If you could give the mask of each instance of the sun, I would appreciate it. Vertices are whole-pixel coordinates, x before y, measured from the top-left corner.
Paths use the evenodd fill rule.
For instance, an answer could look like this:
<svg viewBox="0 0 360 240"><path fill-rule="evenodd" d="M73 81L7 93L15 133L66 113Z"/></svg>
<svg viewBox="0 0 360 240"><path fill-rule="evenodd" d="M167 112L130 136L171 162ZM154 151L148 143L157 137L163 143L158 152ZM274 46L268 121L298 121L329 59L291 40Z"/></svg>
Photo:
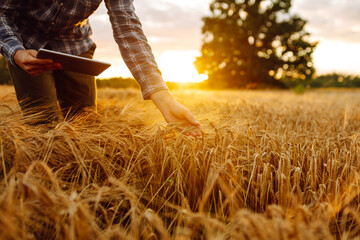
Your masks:
<svg viewBox="0 0 360 240"><path fill-rule="evenodd" d="M209 78L204 74L200 74L197 72L193 63L198 55L199 55L199 51L166 51L161 54L157 60L159 67L162 72L164 80L171 82L201 82Z"/></svg>

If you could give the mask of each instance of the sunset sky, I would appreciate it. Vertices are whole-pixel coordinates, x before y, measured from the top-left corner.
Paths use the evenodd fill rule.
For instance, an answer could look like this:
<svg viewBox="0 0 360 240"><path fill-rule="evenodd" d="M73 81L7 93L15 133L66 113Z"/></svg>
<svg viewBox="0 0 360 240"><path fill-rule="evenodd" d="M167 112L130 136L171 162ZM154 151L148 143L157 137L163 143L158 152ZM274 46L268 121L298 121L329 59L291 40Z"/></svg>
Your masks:
<svg viewBox="0 0 360 240"><path fill-rule="evenodd" d="M192 63L199 54L202 38L201 31L202 23L201 18L209 14L209 4L212 0L135 0L136 13L140 18L156 59L166 81L175 81L180 82L204 80L204 76L199 76ZM293 0L293 12L308 20L307 30L312 34L312 40L320 42L314 54L314 61L318 74L336 72L350 74L360 74L360 0ZM98 47L95 54L96 59L112 63L112 67L98 77L103 78L118 76L127 77L131 76L121 58L118 47L113 38L110 23L104 3L89 19L94 31L93 38Z"/></svg>

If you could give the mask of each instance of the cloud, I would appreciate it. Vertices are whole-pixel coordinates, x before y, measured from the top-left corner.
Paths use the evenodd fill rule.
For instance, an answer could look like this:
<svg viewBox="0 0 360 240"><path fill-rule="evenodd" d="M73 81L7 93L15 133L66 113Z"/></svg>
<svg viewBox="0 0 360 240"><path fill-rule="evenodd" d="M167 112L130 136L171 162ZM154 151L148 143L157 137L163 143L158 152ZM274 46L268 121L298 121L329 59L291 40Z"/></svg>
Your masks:
<svg viewBox="0 0 360 240"><path fill-rule="evenodd" d="M351 43L360 43L360 5L359 1L351 0L315 0L317 1L309 0L295 0L294 5L293 12L297 13L308 21L308 31L316 38L323 41L324 39L336 41L341 41Z"/></svg>
<svg viewBox="0 0 360 240"><path fill-rule="evenodd" d="M136 0L134 3L136 8L136 12L142 21L143 27L146 34L149 38L151 44L156 51L161 52L171 49L182 50L186 50L199 49L201 45L201 28L203 24L201 18L209 14L208 7L210 0L183 0L179 1L161 0ZM307 29L317 40L328 39L343 41L351 43L359 42L360 36L360 3L356 0L293 0L293 5L292 12L300 15L308 21ZM101 41L113 41L110 25L104 4L102 5L91 18L91 22L96 33L94 36Z"/></svg>
<svg viewBox="0 0 360 240"><path fill-rule="evenodd" d="M314 53L314 61L316 69L320 73L338 72L352 74L360 74L360 70L358 64L358 56L360 56L360 2L355 0L294 0L294 7L292 11L298 14L305 19L308 20L307 29L311 34L313 39L320 42Z"/></svg>
<svg viewBox="0 0 360 240"><path fill-rule="evenodd" d="M210 0L199 0L195 1L191 0L174 1L164 0L156 0L152 1L146 0L136 0L134 2L137 14L141 20L143 27L145 33L154 52L156 58L160 59L161 55L168 51L184 51L199 50L201 46L201 38L202 16L208 15L208 5ZM98 46L95 55L98 59L106 61L107 60L113 62L114 59L121 58L116 44L112 35L112 31L104 2L102 3L98 10L89 18L94 32L93 37ZM107 72L115 75L130 76L129 71L124 71L125 67L123 62L116 62Z"/></svg>
<svg viewBox="0 0 360 240"><path fill-rule="evenodd" d="M166 51L170 49L181 50L188 50L199 49L201 45L201 31L202 23L201 18L207 14L208 10L208 4L209 0L199 0L195 1L191 0L183 0L178 2L166 0L157 0L153 1L145 0L138 0L134 2L137 14L140 18L145 32L148 37L153 48L160 52ZM108 37L112 35L110 25L104 4L101 5L101 6L90 19L92 25L94 30L94 37L100 41L114 41Z"/></svg>
<svg viewBox="0 0 360 240"><path fill-rule="evenodd" d="M191 0L174 1L164 0L151 1L147 0L137 0L135 3L138 15L142 22L144 30L148 36L155 36L158 38L162 38L165 40L159 43L155 42L152 42L152 47L159 50L162 52L170 49L175 50L188 50L199 49L201 45L201 30L202 24L201 17L207 15L208 4L209 0L199 0L195 1Z"/></svg>

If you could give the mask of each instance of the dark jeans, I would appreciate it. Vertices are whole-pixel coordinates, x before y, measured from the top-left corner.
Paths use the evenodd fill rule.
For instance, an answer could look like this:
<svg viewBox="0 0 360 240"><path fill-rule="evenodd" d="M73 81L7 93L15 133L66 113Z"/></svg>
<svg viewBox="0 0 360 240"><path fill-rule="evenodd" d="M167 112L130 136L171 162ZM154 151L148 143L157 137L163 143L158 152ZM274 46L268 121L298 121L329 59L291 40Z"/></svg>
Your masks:
<svg viewBox="0 0 360 240"><path fill-rule="evenodd" d="M27 121L36 124L43 124L58 121L62 113L63 117L69 118L81 112L85 107L93 107L96 111L96 85L94 76L63 70L58 70L45 72L37 77L34 77L18 67L9 64L9 69L14 85L17 98L25 117L28 117ZM96 47L95 43L89 51L79 56L92 58Z"/></svg>

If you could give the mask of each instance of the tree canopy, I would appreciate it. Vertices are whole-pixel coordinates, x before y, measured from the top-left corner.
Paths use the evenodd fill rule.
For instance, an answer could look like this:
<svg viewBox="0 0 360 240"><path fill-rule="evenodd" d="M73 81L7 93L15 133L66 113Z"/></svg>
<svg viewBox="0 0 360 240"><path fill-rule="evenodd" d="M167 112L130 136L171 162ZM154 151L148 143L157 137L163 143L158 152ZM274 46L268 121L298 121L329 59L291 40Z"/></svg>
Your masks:
<svg viewBox="0 0 360 240"><path fill-rule="evenodd" d="M290 13L291 0L213 0L210 4L211 16L203 18L204 25L202 31L204 37L200 57L194 62L198 72L209 76L209 84L215 87L246 88L254 88L271 85L282 86L281 78L307 79L312 77L315 72L312 61L312 54L317 43L309 42L309 34L304 28L307 22L297 15Z"/></svg>

